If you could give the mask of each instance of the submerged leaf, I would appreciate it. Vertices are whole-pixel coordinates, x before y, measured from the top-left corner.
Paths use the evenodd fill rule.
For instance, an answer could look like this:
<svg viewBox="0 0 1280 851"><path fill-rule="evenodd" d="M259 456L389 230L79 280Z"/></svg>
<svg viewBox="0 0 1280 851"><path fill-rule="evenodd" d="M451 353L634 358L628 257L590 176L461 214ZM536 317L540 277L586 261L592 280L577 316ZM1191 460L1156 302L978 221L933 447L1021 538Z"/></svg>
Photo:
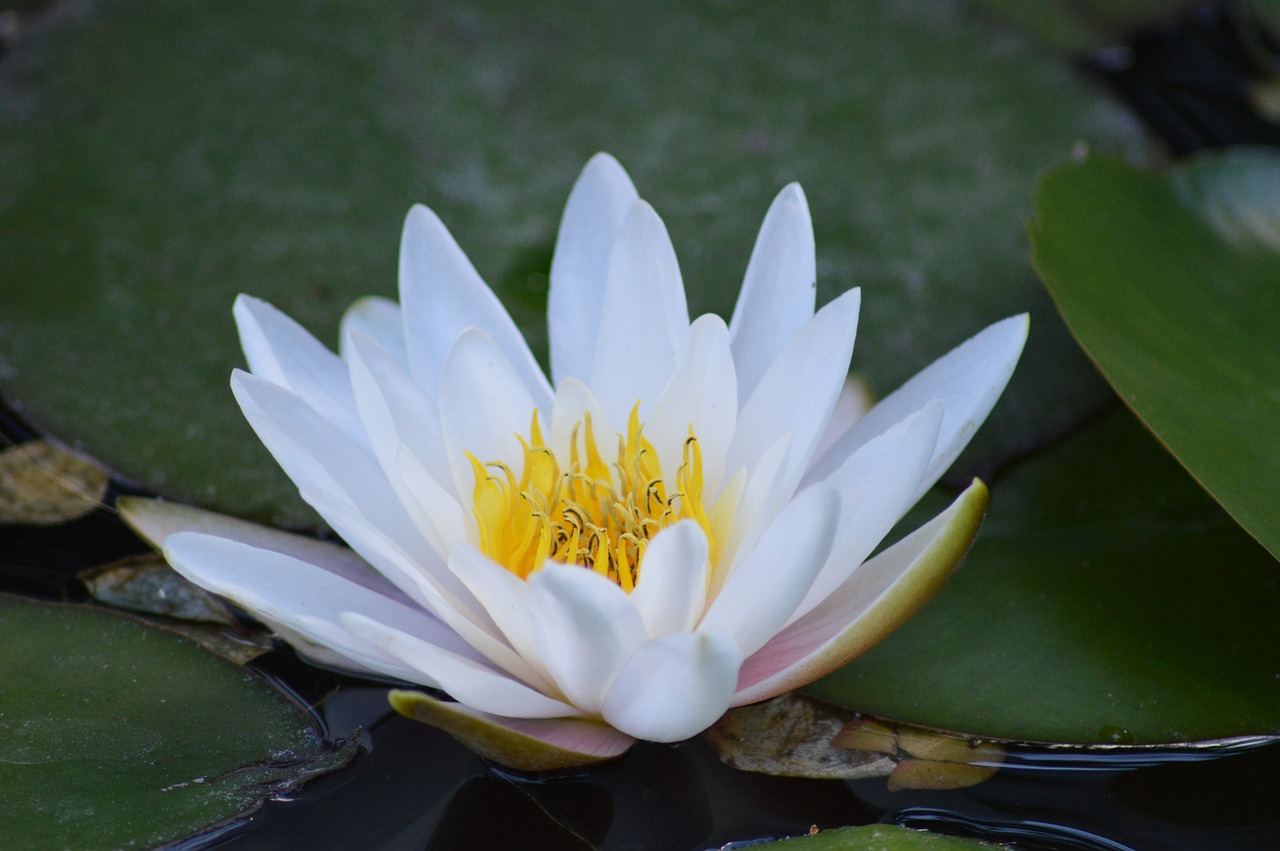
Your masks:
<svg viewBox="0 0 1280 851"><path fill-rule="evenodd" d="M109 484L108 474L100 467L80 456L47 441L33 440L0 451L0 524L56 525L84 517L101 506Z"/></svg>
<svg viewBox="0 0 1280 851"><path fill-rule="evenodd" d="M928 789L939 790L964 788L979 784L995 775L1004 760L1005 750L999 743L975 740L953 734L905 725L891 724L858 715L844 727L830 742L835 747L889 754L897 763L887 780L890 793L905 789Z"/></svg>

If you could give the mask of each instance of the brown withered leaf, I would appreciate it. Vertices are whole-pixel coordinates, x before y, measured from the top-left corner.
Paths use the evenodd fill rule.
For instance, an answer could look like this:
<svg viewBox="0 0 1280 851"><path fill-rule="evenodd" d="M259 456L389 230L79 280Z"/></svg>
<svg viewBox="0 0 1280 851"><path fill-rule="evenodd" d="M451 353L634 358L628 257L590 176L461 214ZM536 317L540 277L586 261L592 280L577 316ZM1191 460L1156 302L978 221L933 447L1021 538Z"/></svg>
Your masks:
<svg viewBox="0 0 1280 851"><path fill-rule="evenodd" d="M101 505L107 490L109 477L103 469L82 457L46 441L33 440L0 451L0 524L56 525L84 517Z"/></svg>
<svg viewBox="0 0 1280 851"><path fill-rule="evenodd" d="M736 769L774 775L829 779L858 779L889 775L895 763L883 754L832 747L831 739L848 722L852 713L799 694L786 694L764 702L731 710L704 734L723 762Z"/></svg>
<svg viewBox="0 0 1280 851"><path fill-rule="evenodd" d="M237 622L229 607L218 598L187 580L171 568L159 554L150 553L124 559L80 572L78 576L96 600L110 606L187 621L233 625Z"/></svg>
<svg viewBox="0 0 1280 851"><path fill-rule="evenodd" d="M964 788L984 782L995 774L1004 760L1005 749L997 743L977 740L923 728L888 723L864 716L857 715L831 739L832 746L858 752L883 754L897 763L886 781L890 792L906 789L924 789L939 790Z"/></svg>

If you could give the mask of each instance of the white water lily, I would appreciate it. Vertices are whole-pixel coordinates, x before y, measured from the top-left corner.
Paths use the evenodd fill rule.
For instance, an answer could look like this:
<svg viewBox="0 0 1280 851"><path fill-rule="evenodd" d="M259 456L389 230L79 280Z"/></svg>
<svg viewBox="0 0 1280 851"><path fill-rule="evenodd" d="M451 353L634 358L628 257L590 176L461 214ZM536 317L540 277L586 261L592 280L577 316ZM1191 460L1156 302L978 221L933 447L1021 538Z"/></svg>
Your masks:
<svg viewBox="0 0 1280 851"><path fill-rule="evenodd" d="M418 206L406 218L400 257L400 305L374 297L357 302L344 317L338 356L269 304L242 295L234 310L251 372L235 371L231 386L250 424L308 501L351 549L159 501L123 500L125 516L189 579L244 606L317 662L442 689L457 703L399 691L392 699L399 710L447 728L490 757L525 769L577 764L618 756L636 739L673 742L705 730L730 707L764 699L813 681L868 648L920 607L963 557L985 510L986 489L977 481L939 517L868 561L890 528L944 472L988 413L1010 376L1027 335L1025 316L998 322L952 351L866 413L839 403L853 348L860 292L849 291L815 312L815 253L806 197L796 184L782 190L765 217L731 321L707 314L690 322L679 268L664 225L614 158L593 157L574 186L560 228L551 274L548 313L552 381L547 380L510 317L431 210Z"/></svg>

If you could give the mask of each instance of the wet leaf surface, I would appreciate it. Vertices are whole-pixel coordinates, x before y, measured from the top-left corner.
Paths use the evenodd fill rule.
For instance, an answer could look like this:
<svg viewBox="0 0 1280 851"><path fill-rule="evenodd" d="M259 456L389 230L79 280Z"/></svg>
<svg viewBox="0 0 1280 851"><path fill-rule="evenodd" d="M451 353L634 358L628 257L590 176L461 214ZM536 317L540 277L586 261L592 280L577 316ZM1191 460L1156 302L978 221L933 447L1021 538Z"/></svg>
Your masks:
<svg viewBox="0 0 1280 851"><path fill-rule="evenodd" d="M58 525L84 517L100 507L108 487L108 475L102 468L84 458L47 441L34 440L0 450L0 524Z"/></svg>
<svg viewBox="0 0 1280 851"><path fill-rule="evenodd" d="M0 702L0 847L148 848L185 837L254 809L266 798L295 788L310 777L342 766L356 754L354 739L334 751L320 741L309 719L260 678L212 656L184 639L102 610L42 603L0 596L0 668L7 678Z"/></svg>
<svg viewBox="0 0 1280 851"><path fill-rule="evenodd" d="M168 3L143 15L127 4L95 2L30 34L8 57L0 94L0 160L10 178L0 195L0 372L5 392L33 421L163 495L245 516L297 524L315 521L242 421L226 385L231 368L242 363L229 308L240 290L269 299L333 343L339 313L358 294L393 292L400 221L414 200L433 205L542 352L546 277L558 217L573 178L592 152L609 149L629 167L640 189L665 216L682 263L693 312L730 311L756 231L773 194L791 179L806 186L817 230L820 301L857 284L865 287L855 368L879 396L991 321L1028 309L1035 315L1032 338L1014 382L963 467L981 471L1063 433L1110 396L1057 320L1028 266L1024 237L1033 177L1085 139L1100 148L1142 149L1135 126L1058 59L943 0L904 5L885 1L780 10L768 2L730 9L669 3L634 10L554 4L535 10L504 0L475 4L385 3L376 16L353 0L285 0L261 8L223 1Z"/></svg>
<svg viewBox="0 0 1280 851"><path fill-rule="evenodd" d="M1054 450L1018 466L992 485L990 510L969 558L938 596L911 621L857 661L806 689L821 698L883 718L989 738L1091 744L1186 742L1280 732L1280 584L1273 559L1223 512L1127 411L1116 411Z"/></svg>
<svg viewBox="0 0 1280 851"><path fill-rule="evenodd" d="M894 851L979 851L983 849L999 849L1005 847L978 841L889 825L868 825L821 831L812 835L770 844L781 851Z"/></svg>

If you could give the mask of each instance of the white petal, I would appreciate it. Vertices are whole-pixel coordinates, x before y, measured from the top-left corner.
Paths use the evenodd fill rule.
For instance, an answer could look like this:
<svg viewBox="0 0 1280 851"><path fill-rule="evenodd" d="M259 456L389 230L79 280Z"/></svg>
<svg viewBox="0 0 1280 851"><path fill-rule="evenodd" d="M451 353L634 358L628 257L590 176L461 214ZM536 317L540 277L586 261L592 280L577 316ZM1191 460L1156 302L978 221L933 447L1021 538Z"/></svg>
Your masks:
<svg viewBox="0 0 1280 851"><path fill-rule="evenodd" d="M735 638L743 657L750 656L783 627L802 600L831 552L840 512L840 498L832 488L819 484L797 495L769 526L751 551L739 555L719 593L709 607L698 628L723 632Z"/></svg>
<svg viewBox="0 0 1280 851"><path fill-rule="evenodd" d="M616 235L628 210L639 196L622 166L609 154L597 153L588 163L577 180L569 197L560 226L551 268L548 298L548 324L551 370L556 388L569 376L590 381L607 278L609 258Z"/></svg>
<svg viewBox="0 0 1280 851"><path fill-rule="evenodd" d="M364 441L363 429L355 412L346 365L299 324L266 302L242 294L237 297L233 311L250 370L256 376L291 391L337 428L358 441Z"/></svg>
<svg viewBox="0 0 1280 851"><path fill-rule="evenodd" d="M723 478L725 458L735 430L737 418L736 377L727 328L718 316L706 314L692 324L680 362L654 407L645 427L645 434L656 448L666 482L674 482L677 470L682 462L683 448L691 428L698 439L703 459L704 487L708 496L717 494Z"/></svg>
<svg viewBox="0 0 1280 851"><path fill-rule="evenodd" d="M516 434L527 435L537 402L528 392L502 352L487 334L473 327L457 338L446 359L440 386L440 414L445 445L452 468L456 492L465 495L472 494L475 484L473 470L465 455L469 453L484 465L494 461L505 463L517 472L523 468L523 451Z"/></svg>
<svg viewBox="0 0 1280 851"><path fill-rule="evenodd" d="M338 617L342 611L356 610L378 620L447 646L457 653L471 653L455 634L428 614L407 604L400 594L389 589L375 590L370 582L354 582L341 575L283 553L260 549L241 542L194 532L179 532L168 537L164 555L179 573L204 588L229 599L273 625L281 625L357 663L359 669L417 681L422 680L398 660L341 629Z"/></svg>
<svg viewBox="0 0 1280 851"><path fill-rule="evenodd" d="M875 405L874 396L863 378L851 374L846 380L826 428L812 457L819 458L841 437Z"/></svg>
<svg viewBox="0 0 1280 851"><path fill-rule="evenodd" d="M431 474L407 446L400 445L396 453L396 473L406 504L427 538L441 558L446 560L453 548L469 539L468 534L477 528L474 516L468 515L453 494Z"/></svg>
<svg viewBox="0 0 1280 851"><path fill-rule="evenodd" d="M527 598L529 602L534 644L541 660L557 684L571 702L591 714L598 713L607 691L621 667L645 638L644 625L636 608L618 585L588 569L549 562L529 577Z"/></svg>
<svg viewBox="0 0 1280 851"><path fill-rule="evenodd" d="M616 432L608 416L590 389L576 378L567 378L557 385L555 398L553 402L551 419L550 446L558 459L570 458L570 444L574 427L583 422L587 413L591 415L593 433L598 446L605 453L611 450ZM585 435L579 434L580 445Z"/></svg>
<svg viewBox="0 0 1280 851"><path fill-rule="evenodd" d="M615 239L608 267L607 284L598 327L599 334L589 383L614 423L625 423L634 403L641 401L641 419L646 420L652 405L675 369L689 329L688 311L678 263L665 227L653 208L643 201L633 202Z"/></svg>
<svg viewBox="0 0 1280 851"><path fill-rule="evenodd" d="M777 513L790 499L792 492L787 487L786 476L790 467L791 435L787 432L762 454L751 470L737 508L732 529L720 556L721 561L713 575L708 596L715 597L728 574L728 566L734 562L739 552L748 551L754 546Z"/></svg>
<svg viewBox="0 0 1280 851"><path fill-rule="evenodd" d="M948 509L865 564L813 610L786 628L743 664L734 706L754 702L800 687L840 667L865 652L898 627L930 599L963 558L979 529L987 503L987 488L977 480Z"/></svg>
<svg viewBox="0 0 1280 851"><path fill-rule="evenodd" d="M690 631L704 609L707 586L708 558L708 542L700 526L692 520L684 520L657 533L650 541L640 566L639 578L630 598L633 605L638 609L648 636L654 638L669 634Z"/></svg>
<svg viewBox="0 0 1280 851"><path fill-rule="evenodd" d="M792 619L808 611L848 578L879 544L915 501L917 487L932 457L944 411L941 400L935 400L862 446L834 473L823 482L839 490L841 502L839 528L830 557Z"/></svg>
<svg viewBox="0 0 1280 851"><path fill-rule="evenodd" d="M453 343L468 327L476 327L488 334L503 353L529 393L543 406L550 400L550 387L516 326L498 299L483 281L436 214L424 206L414 205L406 218L401 245L399 274L401 298L409 362L413 375L430 397L434 397L443 365Z"/></svg>
<svg viewBox="0 0 1280 851"><path fill-rule="evenodd" d="M408 369L408 362L402 313L398 303L375 295L359 298L348 307L341 320L339 342L339 353L344 360L348 359L349 337L355 333L363 334L373 339L389 353L403 369Z"/></svg>
<svg viewBox="0 0 1280 851"><path fill-rule="evenodd" d="M739 415L738 424L725 469L731 473L740 467L752 469L759 457L785 433L790 432L793 438L786 481L794 483L798 481L820 439L843 386L853 348L859 306L860 294L856 289L847 292L826 305L794 335L764 375Z"/></svg>
<svg viewBox="0 0 1280 851"><path fill-rule="evenodd" d="M1028 317L1024 314L995 323L934 362L876 405L823 455L812 464L804 482L818 481L826 477L860 446L932 399L941 398L946 406L937 446L928 470L917 488L918 498L945 472L985 419L1009 380L1025 343L1028 330Z"/></svg>
<svg viewBox="0 0 1280 851"><path fill-rule="evenodd" d="M770 206L756 241L729 328L733 343L733 356L737 369L739 400L744 405L768 368L792 337L814 313L816 288L815 246L811 219L805 196L799 184L791 183L781 191Z"/></svg>
<svg viewBox="0 0 1280 851"><path fill-rule="evenodd" d="M529 606L526 596L528 589L527 583L486 556L480 550L464 543L454 549L449 558L449 567L468 588L484 608L515 650L549 682L551 677L542 666L533 642Z"/></svg>
<svg viewBox="0 0 1280 851"><path fill-rule="evenodd" d="M629 660L610 689L604 704L603 715L607 722L624 733L649 741L674 742L688 738L711 726L727 709L732 699L742 659L735 641L730 636L708 631L692 634L671 635L646 642Z"/></svg>
<svg viewBox="0 0 1280 851"><path fill-rule="evenodd" d="M477 710L496 715L529 718L573 717L583 715L581 711L570 705L533 689L499 671L356 613L349 612L341 616L342 622L355 634L380 647L409 666L432 678L453 698Z"/></svg>

